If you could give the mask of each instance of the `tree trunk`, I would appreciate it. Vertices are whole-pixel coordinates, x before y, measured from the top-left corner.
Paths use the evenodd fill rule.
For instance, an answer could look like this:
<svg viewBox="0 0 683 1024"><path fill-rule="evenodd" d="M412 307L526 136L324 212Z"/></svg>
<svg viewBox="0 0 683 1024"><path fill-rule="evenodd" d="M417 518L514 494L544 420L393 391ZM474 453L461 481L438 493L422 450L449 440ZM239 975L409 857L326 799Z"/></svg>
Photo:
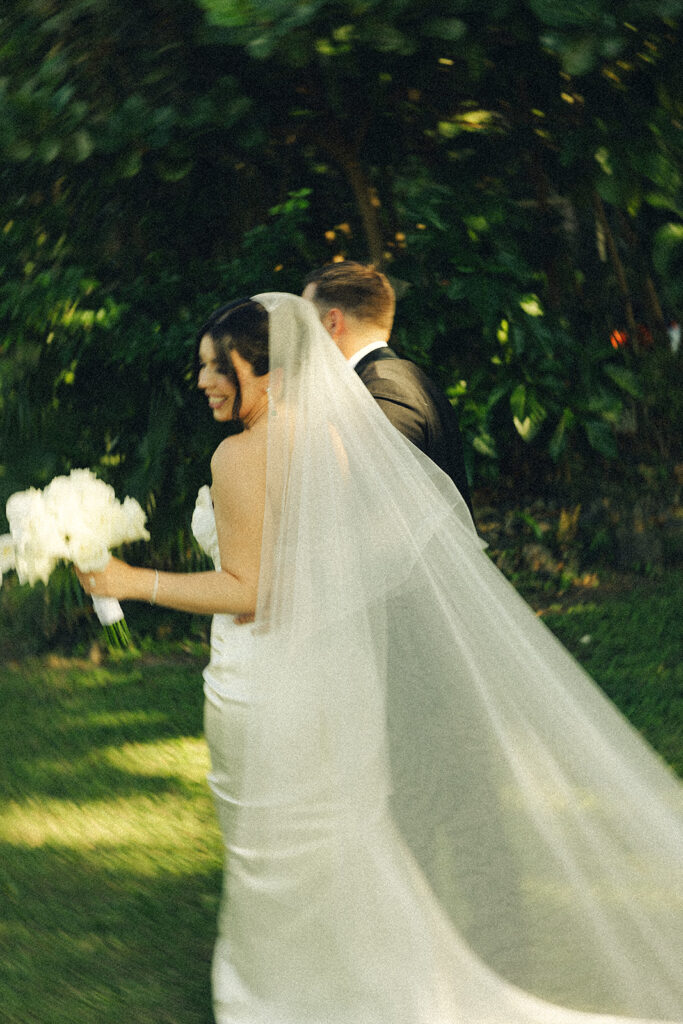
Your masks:
<svg viewBox="0 0 683 1024"><path fill-rule="evenodd" d="M315 138L320 147L328 152L344 173L353 193L363 228L369 260L380 270L384 262L384 251L383 236L379 212L381 205L359 159L360 143L358 139L353 142L344 138L337 127L322 133L316 133Z"/></svg>
<svg viewBox="0 0 683 1024"><path fill-rule="evenodd" d="M384 260L384 252L383 239L379 214L380 203L366 176L362 167L357 160L353 159L341 164L344 170L355 197L363 227L370 261L380 270Z"/></svg>

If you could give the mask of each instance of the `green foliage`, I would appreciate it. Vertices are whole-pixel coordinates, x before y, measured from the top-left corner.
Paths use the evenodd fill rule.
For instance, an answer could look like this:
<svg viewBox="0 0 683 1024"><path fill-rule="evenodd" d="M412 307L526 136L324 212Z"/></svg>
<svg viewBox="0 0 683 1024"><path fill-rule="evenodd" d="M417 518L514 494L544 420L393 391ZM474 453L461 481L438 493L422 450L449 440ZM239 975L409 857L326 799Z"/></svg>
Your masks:
<svg viewBox="0 0 683 1024"><path fill-rule="evenodd" d="M572 75L582 75L592 70L604 60L611 61L629 51L636 26L658 24L681 16L683 5L679 0L621 0L617 11L610 0L576 0L557 4L550 0L528 0L528 5L545 28L543 43L561 58L565 71Z"/></svg>
<svg viewBox="0 0 683 1024"><path fill-rule="evenodd" d="M154 540L140 558L191 566L197 556L185 524L218 434L193 386L194 333L211 308L237 295L278 288L297 291L310 267L343 255L382 263L399 288L396 343L442 381L460 411L474 486L509 480L529 488L573 488L609 476L618 455L632 484L642 462L669 477L678 452L671 384L679 365L666 347L666 323L681 319L682 105L679 19L682 0L625 0L617 17L609 0L562 4L539 0L453 0L447 10L436 0L320 0L296 5L279 0L149 0L6 0L0 23L0 497L77 465L93 466L121 492L134 494L148 510ZM614 330L627 342L618 352L609 347ZM640 328L654 344L639 347Z"/></svg>
<svg viewBox="0 0 683 1024"><path fill-rule="evenodd" d="M672 308L677 309L683 308L683 223L668 223L661 226L656 233L653 240L653 264L659 275L665 283L664 287L667 300Z"/></svg>
<svg viewBox="0 0 683 1024"><path fill-rule="evenodd" d="M416 225L406 233L406 248L392 262L398 277L415 283L400 302L396 335L403 351L425 365L440 366L442 379L460 414L471 472L475 480L490 481L520 462L519 438L531 448L538 470L571 457L590 462L591 451L603 458L614 459L618 453L616 433L627 397L641 396L638 375L598 337L578 338L565 318L546 310L538 294L544 287L543 277L528 261L525 252L530 231L527 217L495 182L477 192L476 207L470 190L434 184L425 170L410 164L395 183L403 221ZM467 181L468 166L464 159L460 179ZM542 487L543 472L538 473L537 484ZM479 168L471 156L474 174Z"/></svg>

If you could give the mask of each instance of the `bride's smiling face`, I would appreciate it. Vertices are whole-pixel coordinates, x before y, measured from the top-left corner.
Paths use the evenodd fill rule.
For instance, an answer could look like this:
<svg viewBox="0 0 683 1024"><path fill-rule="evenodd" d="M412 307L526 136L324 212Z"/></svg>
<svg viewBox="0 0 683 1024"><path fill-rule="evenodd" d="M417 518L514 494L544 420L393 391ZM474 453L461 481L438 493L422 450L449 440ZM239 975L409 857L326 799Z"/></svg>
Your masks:
<svg viewBox="0 0 683 1024"><path fill-rule="evenodd" d="M239 417L248 428L267 410L268 403L267 390L269 375L256 376L253 367L239 352L232 350L229 355L233 370L232 375L222 372L213 339L207 334L202 337L199 348L199 367L198 386L206 395L215 420L225 422Z"/></svg>
<svg viewBox="0 0 683 1024"><path fill-rule="evenodd" d="M209 335L204 335L201 340L199 348L199 364L198 387L203 390L207 398L215 420L225 422L233 419L235 402L238 393L237 378L234 379L220 371L215 346Z"/></svg>

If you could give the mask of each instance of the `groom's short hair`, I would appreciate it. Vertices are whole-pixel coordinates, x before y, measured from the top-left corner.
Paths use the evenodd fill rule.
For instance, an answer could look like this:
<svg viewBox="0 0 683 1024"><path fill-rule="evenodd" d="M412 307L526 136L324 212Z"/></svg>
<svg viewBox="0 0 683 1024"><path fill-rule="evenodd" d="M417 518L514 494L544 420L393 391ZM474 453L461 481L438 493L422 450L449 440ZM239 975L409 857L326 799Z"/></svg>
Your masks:
<svg viewBox="0 0 683 1024"><path fill-rule="evenodd" d="M394 317L396 300L394 290L387 277L373 266L353 261L343 261L323 266L307 275L304 284L316 286L312 300L322 313L333 307L337 307L361 320L370 322L386 330L391 330Z"/></svg>

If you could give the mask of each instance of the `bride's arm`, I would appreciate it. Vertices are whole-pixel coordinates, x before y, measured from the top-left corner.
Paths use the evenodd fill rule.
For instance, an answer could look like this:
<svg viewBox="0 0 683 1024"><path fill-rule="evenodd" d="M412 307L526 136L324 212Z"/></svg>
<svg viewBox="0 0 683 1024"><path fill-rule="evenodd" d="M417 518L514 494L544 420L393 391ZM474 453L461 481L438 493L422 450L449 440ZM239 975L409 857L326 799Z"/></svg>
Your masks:
<svg viewBox="0 0 683 1024"><path fill-rule="evenodd" d="M120 600L136 600L150 602L176 610L199 614L227 613L232 614L251 614L256 606L257 587L254 581L241 578L228 571L212 571L188 573L158 572L153 569L135 567L112 557L102 573L83 573L76 570L78 577L86 592L101 597L114 597Z"/></svg>
<svg viewBox="0 0 683 1024"><path fill-rule="evenodd" d="M249 616L256 610L265 491L265 450L258 435L247 436L249 431L223 441L212 458L212 493L222 570L188 573L165 572L132 566L113 557L102 573L77 573L82 586L90 594L128 600L146 601L181 611L200 614L224 613Z"/></svg>

